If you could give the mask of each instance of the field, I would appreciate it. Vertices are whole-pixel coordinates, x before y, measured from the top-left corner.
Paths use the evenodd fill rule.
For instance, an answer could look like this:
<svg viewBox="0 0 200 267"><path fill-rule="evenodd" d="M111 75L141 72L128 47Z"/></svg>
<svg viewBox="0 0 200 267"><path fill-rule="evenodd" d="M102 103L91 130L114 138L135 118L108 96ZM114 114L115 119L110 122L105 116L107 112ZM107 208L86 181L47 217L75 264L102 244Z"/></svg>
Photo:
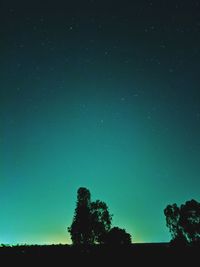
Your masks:
<svg viewBox="0 0 200 267"><path fill-rule="evenodd" d="M50 245L42 246L36 245L30 246L26 245L20 246L2 246L0 249L0 258L6 261L7 265L11 262L17 264L21 263L32 264L45 264L50 263L56 266L61 265L71 264L74 266L112 266L116 265L127 266L133 266L136 264L140 264L137 266L156 266L175 265L179 266L184 264L190 266L198 262L199 257L200 247L186 247L178 248L172 247L167 243L145 243L141 244L133 244L129 246L86 246L74 247L67 245Z"/></svg>

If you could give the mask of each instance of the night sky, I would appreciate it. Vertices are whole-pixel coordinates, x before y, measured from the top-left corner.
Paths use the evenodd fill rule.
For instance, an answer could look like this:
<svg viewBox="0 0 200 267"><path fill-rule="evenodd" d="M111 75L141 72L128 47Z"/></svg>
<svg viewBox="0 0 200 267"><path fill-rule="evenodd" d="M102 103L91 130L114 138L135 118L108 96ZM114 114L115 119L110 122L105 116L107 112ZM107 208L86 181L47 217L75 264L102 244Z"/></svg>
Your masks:
<svg viewBox="0 0 200 267"><path fill-rule="evenodd" d="M0 243L10 244L23 243L32 244L71 243L67 228L71 224L75 206L77 189L82 185L90 190L93 200L99 199L106 202L113 217L113 225L125 228L132 236L133 242L161 242L170 240L163 211L167 204L177 203L179 205L193 198L200 201L200 21L200 0L141 0L127 1L83 0L75 1L11 1L1 0L0 7L0 151Z"/></svg>

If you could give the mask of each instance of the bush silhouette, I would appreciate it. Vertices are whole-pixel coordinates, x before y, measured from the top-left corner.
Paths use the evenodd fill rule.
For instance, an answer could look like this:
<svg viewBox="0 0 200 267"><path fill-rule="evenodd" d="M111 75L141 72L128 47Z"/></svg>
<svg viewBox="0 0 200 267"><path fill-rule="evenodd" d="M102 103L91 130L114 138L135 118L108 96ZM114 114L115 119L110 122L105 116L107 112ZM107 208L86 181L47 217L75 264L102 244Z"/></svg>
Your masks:
<svg viewBox="0 0 200 267"><path fill-rule="evenodd" d="M131 235L126 232L125 229L122 229L118 227L113 227L107 234L106 239L106 243L110 245L126 245L131 244Z"/></svg>

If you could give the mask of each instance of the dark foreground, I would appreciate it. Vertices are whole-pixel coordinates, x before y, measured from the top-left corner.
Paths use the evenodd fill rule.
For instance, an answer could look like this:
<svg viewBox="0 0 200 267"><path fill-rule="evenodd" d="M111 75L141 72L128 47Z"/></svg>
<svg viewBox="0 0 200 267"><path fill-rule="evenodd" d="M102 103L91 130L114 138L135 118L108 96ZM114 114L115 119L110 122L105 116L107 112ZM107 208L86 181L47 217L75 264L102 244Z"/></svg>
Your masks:
<svg viewBox="0 0 200 267"><path fill-rule="evenodd" d="M191 266L199 262L200 254L200 246L192 247L172 247L165 243L156 243L152 244L133 244L129 246L106 246L74 247L68 245L34 246L18 246L8 247L4 246L0 248L0 260L6 260L7 265L10 262L17 264L22 263L33 266L37 264L41 265L42 263L46 265L50 263L56 266L64 265L67 266L85 266L133 266L137 264L137 266L170 266Z"/></svg>

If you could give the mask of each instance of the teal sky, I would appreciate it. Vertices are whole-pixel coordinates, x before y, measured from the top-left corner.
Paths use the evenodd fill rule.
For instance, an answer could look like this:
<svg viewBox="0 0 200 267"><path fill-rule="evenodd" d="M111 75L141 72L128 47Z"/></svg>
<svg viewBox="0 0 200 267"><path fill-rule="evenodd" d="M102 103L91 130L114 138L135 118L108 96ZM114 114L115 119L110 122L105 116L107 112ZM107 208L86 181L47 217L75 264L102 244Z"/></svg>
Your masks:
<svg viewBox="0 0 200 267"><path fill-rule="evenodd" d="M0 243L12 244L21 243L34 244L71 243L67 228L71 224L75 206L77 189L82 186L86 187L90 190L93 200L99 199L106 202L113 217L113 225L125 228L132 236L133 242L161 242L170 240L170 236L165 224L164 209L166 205L174 203L181 204L193 198L199 201L200 189L199 175L200 171L200 91L199 84L200 30L198 17L199 1L163 1L164 7L154 1L137 1L133 4L112 7L112 1L99 4L92 1L86 1L84 6L65 4L58 6L31 6L3 3L3 22L1 52L0 109L0 198L1 208L0 231Z"/></svg>

